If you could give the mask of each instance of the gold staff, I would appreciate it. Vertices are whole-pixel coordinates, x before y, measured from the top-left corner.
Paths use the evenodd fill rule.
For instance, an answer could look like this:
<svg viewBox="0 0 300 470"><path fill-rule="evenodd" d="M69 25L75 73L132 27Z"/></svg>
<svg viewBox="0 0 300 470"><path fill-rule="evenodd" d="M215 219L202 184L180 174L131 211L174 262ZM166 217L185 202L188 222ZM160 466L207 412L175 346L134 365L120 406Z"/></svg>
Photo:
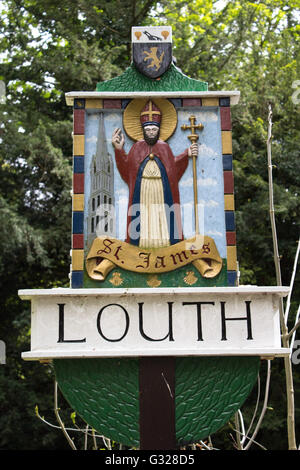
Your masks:
<svg viewBox="0 0 300 470"><path fill-rule="evenodd" d="M195 222L195 232L197 236L199 233L199 229L198 206L198 199L197 180L196 159L196 155L193 155L193 178L194 196L194 200ZM191 129L191 133L188 137L192 144L197 142L199 136L196 132L196 130L202 130L204 126L200 123L201 124L195 124L197 118L193 115L189 116L190 125L184 124L180 127L183 130Z"/></svg>

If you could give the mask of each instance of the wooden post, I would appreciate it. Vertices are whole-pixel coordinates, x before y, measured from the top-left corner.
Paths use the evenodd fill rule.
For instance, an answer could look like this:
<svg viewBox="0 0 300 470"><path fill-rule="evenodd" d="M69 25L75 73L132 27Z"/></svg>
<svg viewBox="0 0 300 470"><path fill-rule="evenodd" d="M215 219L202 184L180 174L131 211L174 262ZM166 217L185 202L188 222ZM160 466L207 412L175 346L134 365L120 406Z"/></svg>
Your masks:
<svg viewBox="0 0 300 470"><path fill-rule="evenodd" d="M175 417L175 357L140 357L139 379L140 383L140 450L176 450Z"/></svg>

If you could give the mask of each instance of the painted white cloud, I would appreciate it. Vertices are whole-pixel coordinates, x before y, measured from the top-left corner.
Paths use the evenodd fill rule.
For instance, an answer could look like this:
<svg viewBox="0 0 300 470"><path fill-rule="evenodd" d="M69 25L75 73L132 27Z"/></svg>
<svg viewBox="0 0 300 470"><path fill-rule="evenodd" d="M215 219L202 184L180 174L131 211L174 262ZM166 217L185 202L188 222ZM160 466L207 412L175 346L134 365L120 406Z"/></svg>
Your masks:
<svg viewBox="0 0 300 470"><path fill-rule="evenodd" d="M180 186L185 187L189 187L193 185L193 179L191 178L186 178L188 179L184 179L180 182Z"/></svg>
<svg viewBox="0 0 300 470"><path fill-rule="evenodd" d="M218 116L216 112L206 110L205 112L199 112L195 113L196 119L196 124L202 122L209 122L216 121L218 120ZM180 114L180 118L185 121L189 122L190 112L191 111L181 111Z"/></svg>
<svg viewBox="0 0 300 470"><path fill-rule="evenodd" d="M120 113L106 113L105 116L105 121L106 123L111 121L112 122L121 120L120 119L120 115L121 111Z"/></svg>
<svg viewBox="0 0 300 470"><path fill-rule="evenodd" d="M197 184L198 182L198 187L203 186L216 186L217 184L217 180L207 177L209 178L198 178ZM181 181L180 185L182 186L180 187L192 187L193 185L193 178L188 178L186 179Z"/></svg>
<svg viewBox="0 0 300 470"><path fill-rule="evenodd" d="M91 113L93 114L89 114L89 120L98 120L99 115L96 113Z"/></svg>
<svg viewBox="0 0 300 470"><path fill-rule="evenodd" d="M199 206L200 205L207 207L218 207L219 205L219 203L218 202L214 200L210 200L206 201L204 200L200 200L199 202Z"/></svg>
<svg viewBox="0 0 300 470"><path fill-rule="evenodd" d="M115 194L120 196L122 195L126 195L128 192L126 188L121 188L117 190Z"/></svg>
<svg viewBox="0 0 300 470"><path fill-rule="evenodd" d="M124 196L122 196L118 198L117 203L119 206L126 205L127 207L128 201L128 197Z"/></svg>
<svg viewBox="0 0 300 470"><path fill-rule="evenodd" d="M218 120L218 116L216 112L210 111L206 111L205 113L201 113L201 119L203 122L207 122L216 121Z"/></svg>
<svg viewBox="0 0 300 470"><path fill-rule="evenodd" d="M198 186L215 186L217 185L217 181L214 179L207 177L209 178L199 178L198 181Z"/></svg>
<svg viewBox="0 0 300 470"><path fill-rule="evenodd" d="M207 233L207 235L214 237L214 236L217 237L215 236L219 237L222 237L223 235L222 233L216 230L209 230Z"/></svg>
<svg viewBox="0 0 300 470"><path fill-rule="evenodd" d="M86 141L86 142L91 143L96 143L97 141L97 136L95 135L92 136L87 138Z"/></svg>
<svg viewBox="0 0 300 470"><path fill-rule="evenodd" d="M200 144L199 147L199 155L209 157L213 157L218 156L217 152L212 148L208 146L205 144Z"/></svg>

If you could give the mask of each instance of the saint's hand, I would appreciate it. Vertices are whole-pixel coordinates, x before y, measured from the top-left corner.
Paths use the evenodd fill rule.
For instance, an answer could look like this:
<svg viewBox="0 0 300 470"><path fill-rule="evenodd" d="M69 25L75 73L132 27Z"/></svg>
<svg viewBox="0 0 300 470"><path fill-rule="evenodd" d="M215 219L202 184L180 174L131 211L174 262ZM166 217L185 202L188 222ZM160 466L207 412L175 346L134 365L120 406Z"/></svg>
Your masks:
<svg viewBox="0 0 300 470"><path fill-rule="evenodd" d="M191 157L198 156L198 145L197 143L193 143L188 149L188 156Z"/></svg>
<svg viewBox="0 0 300 470"><path fill-rule="evenodd" d="M112 144L116 149L120 150L123 148L124 144L124 136L120 128L116 128L113 133L112 138Z"/></svg>

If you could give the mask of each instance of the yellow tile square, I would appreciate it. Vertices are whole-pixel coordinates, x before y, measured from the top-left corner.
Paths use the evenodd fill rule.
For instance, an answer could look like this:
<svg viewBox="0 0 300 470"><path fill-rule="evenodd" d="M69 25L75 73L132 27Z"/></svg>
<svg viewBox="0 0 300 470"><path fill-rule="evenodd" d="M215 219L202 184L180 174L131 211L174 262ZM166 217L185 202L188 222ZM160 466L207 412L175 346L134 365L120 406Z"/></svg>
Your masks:
<svg viewBox="0 0 300 470"><path fill-rule="evenodd" d="M76 156L84 155L85 141L85 136L83 135L73 135L73 155L78 155Z"/></svg>
<svg viewBox="0 0 300 470"><path fill-rule="evenodd" d="M73 194L72 202L73 201L72 207L73 211L83 211L84 209L84 194Z"/></svg>
<svg viewBox="0 0 300 470"><path fill-rule="evenodd" d="M221 132L222 136L222 153L225 154L232 154L232 132L230 131L223 131Z"/></svg>
<svg viewBox="0 0 300 470"><path fill-rule="evenodd" d="M72 270L74 271L83 270L84 264L84 250L72 250Z"/></svg>
<svg viewBox="0 0 300 470"><path fill-rule="evenodd" d="M219 106L219 99L217 98L202 98L201 103L202 101L202 106Z"/></svg>
<svg viewBox="0 0 300 470"><path fill-rule="evenodd" d="M231 195L224 195L224 206L225 210L230 211L234 211L235 209L234 195L230 194Z"/></svg>
<svg viewBox="0 0 300 470"><path fill-rule="evenodd" d="M236 271L237 269L237 253L236 246L227 246L227 269L230 270Z"/></svg>
<svg viewBox="0 0 300 470"><path fill-rule="evenodd" d="M103 100L101 99L86 99L85 108L88 109L102 109L103 107Z"/></svg>

